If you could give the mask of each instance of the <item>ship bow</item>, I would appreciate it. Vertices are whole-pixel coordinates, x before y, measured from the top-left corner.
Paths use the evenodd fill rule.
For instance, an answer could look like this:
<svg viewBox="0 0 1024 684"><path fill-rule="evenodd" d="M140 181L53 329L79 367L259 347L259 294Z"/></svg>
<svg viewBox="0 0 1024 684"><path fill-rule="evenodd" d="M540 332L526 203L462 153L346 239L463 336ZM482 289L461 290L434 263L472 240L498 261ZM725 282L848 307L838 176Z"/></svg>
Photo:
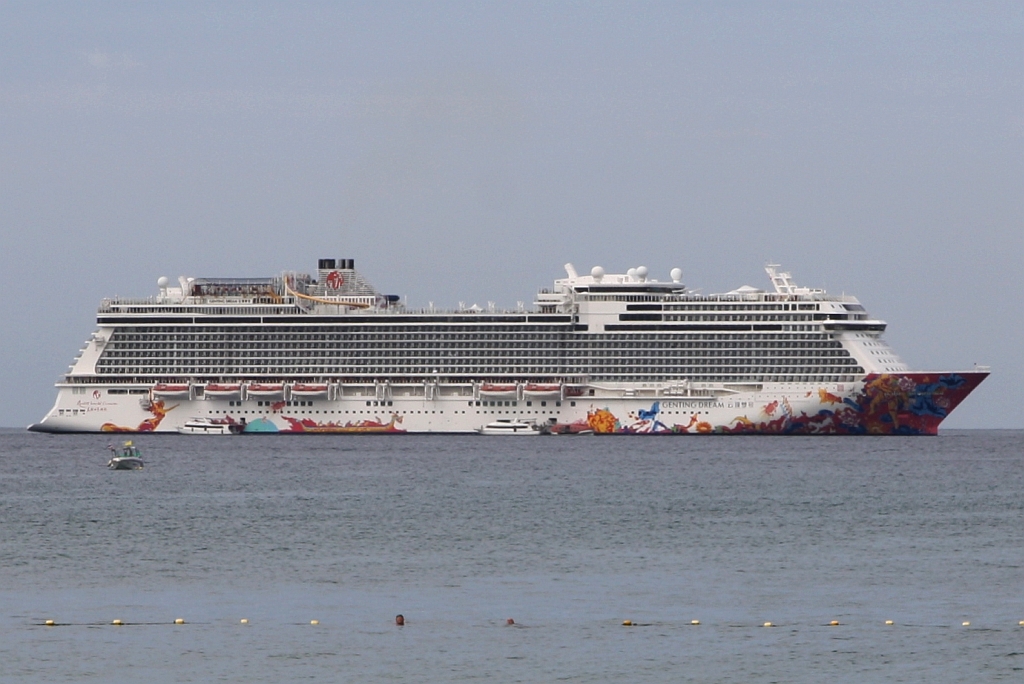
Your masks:
<svg viewBox="0 0 1024 684"><path fill-rule="evenodd" d="M954 372L916 372L870 375L866 378L863 391L856 401L863 431L869 434L918 435L936 435L941 422L988 376L988 371L958 371Z"/></svg>

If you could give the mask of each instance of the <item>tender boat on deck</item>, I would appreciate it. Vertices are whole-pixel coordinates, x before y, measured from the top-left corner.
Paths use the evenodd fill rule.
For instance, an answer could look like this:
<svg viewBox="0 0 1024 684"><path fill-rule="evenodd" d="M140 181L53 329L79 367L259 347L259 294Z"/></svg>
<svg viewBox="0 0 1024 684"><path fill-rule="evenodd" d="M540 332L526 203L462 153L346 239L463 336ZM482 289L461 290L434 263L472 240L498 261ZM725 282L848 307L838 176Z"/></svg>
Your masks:
<svg viewBox="0 0 1024 684"><path fill-rule="evenodd" d="M284 395L284 385L279 383L270 384L250 383L246 387L246 393L249 398L266 399L281 399Z"/></svg>
<svg viewBox="0 0 1024 684"><path fill-rule="evenodd" d="M486 383L481 385L479 394L482 399L516 399L518 391L517 385L513 384L492 384Z"/></svg>
<svg viewBox="0 0 1024 684"><path fill-rule="evenodd" d="M296 383L291 386L291 396L298 398L313 398L326 397L328 393L328 384L312 384Z"/></svg>
<svg viewBox="0 0 1024 684"><path fill-rule="evenodd" d="M239 399L241 396L241 384L229 384L211 383L206 385L204 391L206 397L214 399Z"/></svg>
<svg viewBox="0 0 1024 684"><path fill-rule="evenodd" d="M542 384L530 383L525 385L524 390L524 398L529 399L557 399L561 397L562 387L560 384Z"/></svg>
<svg viewBox="0 0 1024 684"><path fill-rule="evenodd" d="M157 383L153 388L153 396L159 398L176 399L187 398L190 394L190 386L187 384L179 384Z"/></svg>
<svg viewBox="0 0 1024 684"><path fill-rule="evenodd" d="M529 423L508 419L500 419L476 429L479 434L491 436L504 435L535 436L541 434L540 428L535 423Z"/></svg>

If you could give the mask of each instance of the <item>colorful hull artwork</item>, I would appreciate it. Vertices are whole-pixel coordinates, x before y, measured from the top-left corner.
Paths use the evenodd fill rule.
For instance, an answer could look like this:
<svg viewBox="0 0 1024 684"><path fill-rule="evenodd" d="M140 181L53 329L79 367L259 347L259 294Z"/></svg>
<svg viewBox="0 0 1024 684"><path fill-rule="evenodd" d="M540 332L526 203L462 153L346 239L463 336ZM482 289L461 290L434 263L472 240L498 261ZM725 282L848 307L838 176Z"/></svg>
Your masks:
<svg viewBox="0 0 1024 684"><path fill-rule="evenodd" d="M478 407L467 395L398 398L381 415L365 411L363 397L303 401L300 409L285 401L266 401L260 412L253 400L241 409L228 408L228 400L183 400L169 404L159 399L139 403L135 397L104 396L98 390L74 409L86 414L81 423L71 425L68 432L92 417L88 412L107 412L98 429L108 433L175 432L188 417L201 416L211 421L244 426L244 433L317 434L394 434L435 432L474 433L481 425L505 415L542 424L555 434L641 435L728 434L803 435L936 435L941 422L988 376L984 371L960 372L913 372L869 375L859 382L824 386L804 385L796 390L781 384L722 396L655 396L544 400L502 400ZM338 413L358 412L364 415L335 419Z"/></svg>
<svg viewBox="0 0 1024 684"><path fill-rule="evenodd" d="M152 432L156 431L160 424L169 412L179 406L177 405L165 408L165 403L161 400L155 400L150 402L147 410L154 417L145 419L135 427L126 427L117 425L112 422L105 422L100 427L100 432L121 433L144 432Z"/></svg>
<svg viewBox="0 0 1024 684"><path fill-rule="evenodd" d="M822 389L817 391L819 408L816 412L794 411L788 399L774 400L763 405L756 412L737 415L725 424L713 424L703 419L700 413L693 413L685 424L674 423L670 425L663 421L662 402L653 402L650 409L628 414L624 421L607 408L592 407L588 412L586 423L596 434L760 434L787 435L935 435L941 422L988 374L968 373L911 373L870 375L865 378L863 390L852 396L841 397ZM809 391L799 400L802 405L813 400L814 392Z"/></svg>
<svg viewBox="0 0 1024 684"><path fill-rule="evenodd" d="M245 432L315 433L399 433L406 432L397 426L403 421L403 416L393 413L388 423L381 422L379 417L375 420L362 420L342 423L330 421L326 422L317 421L307 418L298 418L287 416L280 416L287 423L287 427L279 428L269 421L260 421L247 425Z"/></svg>

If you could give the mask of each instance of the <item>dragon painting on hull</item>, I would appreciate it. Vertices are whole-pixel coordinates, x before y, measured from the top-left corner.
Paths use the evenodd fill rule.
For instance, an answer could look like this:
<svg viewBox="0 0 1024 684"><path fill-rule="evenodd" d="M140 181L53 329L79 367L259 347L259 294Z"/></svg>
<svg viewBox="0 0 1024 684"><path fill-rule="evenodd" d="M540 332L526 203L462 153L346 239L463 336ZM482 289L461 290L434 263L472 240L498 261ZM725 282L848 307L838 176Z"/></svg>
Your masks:
<svg viewBox="0 0 1024 684"><path fill-rule="evenodd" d="M828 405L812 415L787 412L775 420L759 423L738 422L732 427L724 427L718 431L725 433L891 435L937 435L939 423L983 380L984 374L958 373L944 374L906 373L871 375L865 378L863 390L836 403L836 396L821 392L822 403Z"/></svg>
<svg viewBox="0 0 1024 684"><path fill-rule="evenodd" d="M169 412L179 406L165 407L163 400L156 400L149 403L147 409L154 417L145 419L137 427L124 427L111 422L106 422L100 426L100 432L128 433L139 432L154 432Z"/></svg>
<svg viewBox="0 0 1024 684"><path fill-rule="evenodd" d="M333 422L319 422L306 418L295 418L287 416L281 417L290 424L288 428L279 431L284 432L321 433L400 433L405 431L396 426L403 422L403 416L393 413L389 422L385 423L381 421L379 417L375 420L364 420L343 423Z"/></svg>
<svg viewBox="0 0 1024 684"><path fill-rule="evenodd" d="M640 410L629 415L631 422L620 421L608 408L593 408L588 412L587 423L597 434L765 434L790 435L937 435L939 423L986 377L985 373L902 373L898 374L873 374L866 377L861 390L843 398L822 388L818 390L818 411L795 410L787 397L768 402L753 416L737 415L725 424L715 424L699 413L693 413L687 423L668 425L663 421L660 402L654 402L649 410ZM811 399L814 392L808 392L803 400Z"/></svg>

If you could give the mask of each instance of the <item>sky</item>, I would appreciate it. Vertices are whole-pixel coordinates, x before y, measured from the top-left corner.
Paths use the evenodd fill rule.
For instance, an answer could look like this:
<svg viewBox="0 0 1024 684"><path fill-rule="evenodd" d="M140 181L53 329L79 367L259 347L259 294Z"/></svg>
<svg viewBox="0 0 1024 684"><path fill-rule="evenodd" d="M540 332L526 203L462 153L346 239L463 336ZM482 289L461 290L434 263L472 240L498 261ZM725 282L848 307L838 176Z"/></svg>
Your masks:
<svg viewBox="0 0 1024 684"><path fill-rule="evenodd" d="M94 329L96 308L103 297L154 295L158 277L264 276L315 269L318 257L349 258L381 291L407 296L411 306L531 302L572 261L582 273L597 264L613 273L644 264L660 280L678 266L688 286L710 294L749 284L769 288L763 265L778 262L801 285L854 295L889 326L885 338L914 370L949 370L989 364L993 373L943 425L947 428L1024 428L1024 312L1019 295L1024 247L1024 3L820 2L215 3L19 2L0 2L0 384L0 425L18 427L40 420L56 399L54 384Z"/></svg>

